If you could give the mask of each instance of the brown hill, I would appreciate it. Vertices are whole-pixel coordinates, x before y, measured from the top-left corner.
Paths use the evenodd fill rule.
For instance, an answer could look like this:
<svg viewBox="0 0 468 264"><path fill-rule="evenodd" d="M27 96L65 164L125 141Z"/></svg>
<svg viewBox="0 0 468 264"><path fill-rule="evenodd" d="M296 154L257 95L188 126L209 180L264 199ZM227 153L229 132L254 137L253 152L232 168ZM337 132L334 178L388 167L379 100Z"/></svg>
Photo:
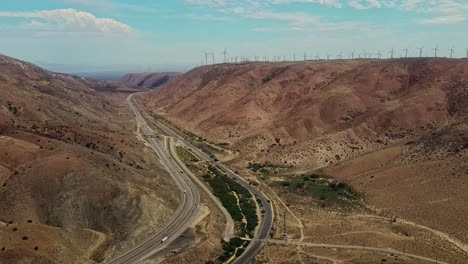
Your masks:
<svg viewBox="0 0 468 264"><path fill-rule="evenodd" d="M121 87L113 86L78 77L52 73L31 64L0 55L0 163L0 263L96 263L116 255L164 225L176 207L179 196L171 191L174 187L158 163L136 138L133 132L132 116L125 103L126 94L116 93Z"/></svg>
<svg viewBox="0 0 468 264"><path fill-rule="evenodd" d="M384 214L403 218L444 232L463 242L466 250L468 224L464 219L468 214L467 174L468 118L468 61L443 59L366 60L324 62L228 64L196 68L166 86L151 92L149 97L143 99L148 109L170 121L177 126L217 144L229 142L230 150L238 154L228 164L241 171L249 162L264 163L291 167L297 171L321 171L349 184L362 193L366 204Z"/></svg>
<svg viewBox="0 0 468 264"><path fill-rule="evenodd" d="M122 83L136 87L140 87L144 88L151 89L157 88L165 84L166 84L182 75L181 73L135 73L129 74L122 76L119 81Z"/></svg>

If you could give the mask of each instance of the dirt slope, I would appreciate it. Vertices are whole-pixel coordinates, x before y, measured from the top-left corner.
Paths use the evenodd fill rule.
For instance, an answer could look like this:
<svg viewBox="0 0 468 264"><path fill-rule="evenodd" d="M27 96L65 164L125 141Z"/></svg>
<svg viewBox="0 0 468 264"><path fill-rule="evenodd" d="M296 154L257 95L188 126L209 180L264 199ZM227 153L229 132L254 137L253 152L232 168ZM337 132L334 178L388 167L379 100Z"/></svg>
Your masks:
<svg viewBox="0 0 468 264"><path fill-rule="evenodd" d="M246 168L247 162L268 163L291 166L295 169L305 171L321 168L328 174L350 184L362 194L367 204L384 214L404 218L440 230L468 244L468 223L463 220L468 214L467 174L468 118L468 61L443 59L402 59L398 60L364 61L366 60L324 62L227 64L197 68L185 74L170 84L152 92L144 100L147 108L169 120L180 127L215 143L229 143L231 149L239 155L229 163L239 169Z"/></svg>
<svg viewBox="0 0 468 264"><path fill-rule="evenodd" d="M181 73L134 73L132 74L128 74L119 79L119 82L136 87L151 89L157 88L165 84L166 84L182 75Z"/></svg>
<svg viewBox="0 0 468 264"><path fill-rule="evenodd" d="M0 263L96 263L114 256L163 226L177 207L179 194L170 190L175 188L150 151L145 149L135 137L132 116L124 102L126 95L117 92L120 87L77 77L52 73L31 64L0 55L0 170Z"/></svg>

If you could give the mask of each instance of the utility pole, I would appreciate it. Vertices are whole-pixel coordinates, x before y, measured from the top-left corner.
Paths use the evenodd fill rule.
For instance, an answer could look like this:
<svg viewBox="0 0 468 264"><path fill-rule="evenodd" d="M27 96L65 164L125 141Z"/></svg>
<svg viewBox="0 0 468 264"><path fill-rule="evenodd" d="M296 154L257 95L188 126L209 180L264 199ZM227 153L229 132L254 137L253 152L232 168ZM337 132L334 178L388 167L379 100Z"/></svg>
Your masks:
<svg viewBox="0 0 468 264"><path fill-rule="evenodd" d="M284 229L283 233L286 234L286 211L284 211Z"/></svg>

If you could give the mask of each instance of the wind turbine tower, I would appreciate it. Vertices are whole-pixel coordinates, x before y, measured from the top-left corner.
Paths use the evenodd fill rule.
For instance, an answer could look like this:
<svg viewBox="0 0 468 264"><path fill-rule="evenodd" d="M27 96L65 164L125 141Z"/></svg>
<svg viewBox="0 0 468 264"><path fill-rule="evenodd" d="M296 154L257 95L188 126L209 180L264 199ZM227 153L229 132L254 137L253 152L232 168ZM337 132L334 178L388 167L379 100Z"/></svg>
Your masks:
<svg viewBox="0 0 468 264"><path fill-rule="evenodd" d="M422 48L417 48L419 51L419 58L422 58L422 54L423 50L424 47L420 47Z"/></svg>
<svg viewBox="0 0 468 264"><path fill-rule="evenodd" d="M208 57L210 53L203 51L203 52L205 55L205 60L206 64L204 65L208 65Z"/></svg>
<svg viewBox="0 0 468 264"><path fill-rule="evenodd" d="M389 53L391 54L391 59L395 58L394 57L394 50L393 47Z"/></svg>
<svg viewBox="0 0 468 264"><path fill-rule="evenodd" d="M379 50L377 54L379 60L380 59L382 58L382 54L380 50Z"/></svg>
<svg viewBox="0 0 468 264"><path fill-rule="evenodd" d="M437 46L433 49L435 52L435 56L437 59L437 54L439 50L438 47L438 45L435 45Z"/></svg>
<svg viewBox="0 0 468 264"><path fill-rule="evenodd" d="M223 55L224 55L224 63L226 63L226 56L230 55L227 53L227 49L225 47L225 50L220 54Z"/></svg>
<svg viewBox="0 0 468 264"><path fill-rule="evenodd" d="M308 53L304 52L304 61L307 61L307 54Z"/></svg>
<svg viewBox="0 0 468 264"><path fill-rule="evenodd" d="M408 56L408 48L401 50L405 52L405 58L409 57Z"/></svg>
<svg viewBox="0 0 468 264"><path fill-rule="evenodd" d="M351 59L354 60L355 52L355 50L353 50L352 54Z"/></svg>
<svg viewBox="0 0 468 264"><path fill-rule="evenodd" d="M453 46L450 50L449 48L450 54L450 59L454 58L453 57L454 50Z"/></svg>
<svg viewBox="0 0 468 264"><path fill-rule="evenodd" d="M215 62L215 54L213 51L212 56L212 63L214 66Z"/></svg>

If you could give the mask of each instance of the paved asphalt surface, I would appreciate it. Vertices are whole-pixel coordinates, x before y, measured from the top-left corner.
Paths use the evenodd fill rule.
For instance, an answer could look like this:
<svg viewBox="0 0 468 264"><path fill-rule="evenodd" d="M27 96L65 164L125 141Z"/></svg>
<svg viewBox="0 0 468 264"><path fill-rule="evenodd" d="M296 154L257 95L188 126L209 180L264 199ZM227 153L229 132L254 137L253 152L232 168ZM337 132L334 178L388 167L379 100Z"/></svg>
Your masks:
<svg viewBox="0 0 468 264"><path fill-rule="evenodd" d="M127 103L133 112L138 125L137 133L145 141L147 146L154 150L160 159L163 165L175 181L182 193L182 204L169 224L160 231L139 245L122 255L109 262L109 264L132 263L137 263L155 254L163 249L183 233L197 217L200 205L200 195L196 186L187 175L183 173L184 169L175 161L168 150L168 145L167 138L157 133L150 127L142 116L143 110L133 103L132 99L135 94L131 94L127 99ZM264 212L261 217L256 231L255 240L253 240L241 256L237 258L231 263L238 264L250 263L259 253L268 242L273 222L273 211L270 202L264 194L248 183L236 174L213 159L157 120L155 120L154 124L169 135L177 139L193 152L198 157L207 161L221 170L251 192L260 201L260 205ZM167 241L161 242L164 237L168 237Z"/></svg>
<svg viewBox="0 0 468 264"><path fill-rule="evenodd" d="M231 263L238 264L250 263L260 252L267 243L267 242L270 237L270 233L273 223L273 211L270 202L265 195L253 186L248 183L242 178L230 170L214 160L209 156L177 134L172 130L167 127L160 122L155 120L154 124L169 135L177 139L181 142L196 155L200 158L209 162L221 170L232 178L237 179L237 182L247 189L259 199L261 204L261 209L263 209L264 213L260 219L255 238L241 256Z"/></svg>
<svg viewBox="0 0 468 264"><path fill-rule="evenodd" d="M170 223L160 231L139 245L122 255L109 262L109 264L132 263L137 263L164 249L169 244L183 233L197 217L200 204L200 195L195 185L191 182L190 178L183 173L179 165L173 160L166 147L166 139L163 137L157 138L155 132L148 125L137 108L132 101L133 94L127 98L127 103L133 112L138 125L138 132L145 141L147 145L157 154L161 162L174 180L179 188L182 196L182 203ZM167 241L161 242L164 237L168 237Z"/></svg>
<svg viewBox="0 0 468 264"><path fill-rule="evenodd" d="M231 216L227 210L222 204L220 200L211 192L210 188L193 174L186 166L178 156L176 152L176 147L174 143L175 139L171 137L169 141L169 149L171 154L174 159L179 165L179 166L183 168L185 173L190 176L193 181L198 184L198 187L203 189L216 205L223 213L226 219L225 231L223 233L223 240L227 242L234 236L234 222Z"/></svg>

